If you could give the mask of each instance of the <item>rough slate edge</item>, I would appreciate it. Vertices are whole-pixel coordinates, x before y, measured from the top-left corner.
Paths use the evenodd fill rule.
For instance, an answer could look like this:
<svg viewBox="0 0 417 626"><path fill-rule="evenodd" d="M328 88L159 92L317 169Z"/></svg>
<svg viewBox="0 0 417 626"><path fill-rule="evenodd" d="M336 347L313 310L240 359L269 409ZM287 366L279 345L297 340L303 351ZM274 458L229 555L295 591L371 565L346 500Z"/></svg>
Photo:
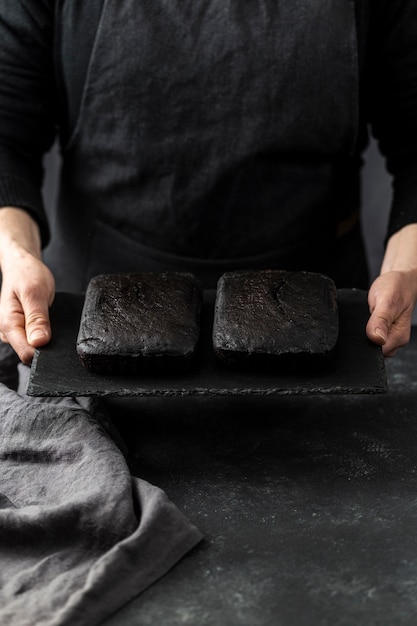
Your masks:
<svg viewBox="0 0 417 626"><path fill-rule="evenodd" d="M36 351L32 365L27 394L33 396L170 396L249 395L330 394L384 393L388 390L384 359L381 348L370 342L365 336L365 327L368 316L367 293L360 290L338 290L340 328L338 344L327 369L296 375L251 373L229 370L216 363L211 344L214 292L205 292L200 350L194 369L187 374L176 377L143 377L139 380L135 377L111 377L94 374L85 369L78 360L75 347L84 294L57 293L51 312L53 339L49 345Z"/></svg>

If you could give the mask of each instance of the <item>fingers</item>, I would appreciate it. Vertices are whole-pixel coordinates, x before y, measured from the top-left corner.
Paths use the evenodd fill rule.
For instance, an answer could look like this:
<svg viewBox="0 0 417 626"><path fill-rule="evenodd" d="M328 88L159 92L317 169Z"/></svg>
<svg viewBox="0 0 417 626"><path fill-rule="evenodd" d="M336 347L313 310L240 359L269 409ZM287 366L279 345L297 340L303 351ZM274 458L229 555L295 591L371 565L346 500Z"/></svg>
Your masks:
<svg viewBox="0 0 417 626"><path fill-rule="evenodd" d="M382 346L382 351L385 357L392 357L396 353L397 349L407 344L410 339L411 319L411 315L407 315L403 314L397 318L395 317L388 321L385 314L379 315L377 308L369 319L366 330L368 338L375 343Z"/></svg>
<svg viewBox="0 0 417 626"><path fill-rule="evenodd" d="M15 297L6 298L2 305L1 332L1 339L11 345L23 363L29 364L33 357L35 348L39 347L45 344L50 340L51 332L48 309L48 303L41 299L30 297L23 297L21 302Z"/></svg>
<svg viewBox="0 0 417 626"><path fill-rule="evenodd" d="M54 284L52 276L46 267L41 263L33 267L33 271L23 275L5 275L2 286L0 301L0 339L11 345L23 363L30 364L36 348L48 343L51 337L51 330L49 318L49 308L54 296Z"/></svg>
<svg viewBox="0 0 417 626"><path fill-rule="evenodd" d="M2 341L11 345L21 361L26 364L30 364L34 356L35 348L31 346L27 343L25 330L21 328L15 327L15 329L9 333L5 334L1 333L0 337Z"/></svg>
<svg viewBox="0 0 417 626"><path fill-rule="evenodd" d="M410 340L412 316L415 303L416 293L415 285L410 281L408 276L402 272L389 272L378 277L370 289L368 298L371 315L366 326L366 332L369 339L382 347L383 354L387 357L393 356L398 348L407 344Z"/></svg>

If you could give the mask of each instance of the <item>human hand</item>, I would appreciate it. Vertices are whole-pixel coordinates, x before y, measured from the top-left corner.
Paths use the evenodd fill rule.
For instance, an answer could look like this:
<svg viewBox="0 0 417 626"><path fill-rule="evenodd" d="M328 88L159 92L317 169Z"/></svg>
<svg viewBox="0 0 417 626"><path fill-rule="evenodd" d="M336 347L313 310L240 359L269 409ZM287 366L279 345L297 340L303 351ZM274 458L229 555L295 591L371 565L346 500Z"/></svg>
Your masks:
<svg viewBox="0 0 417 626"><path fill-rule="evenodd" d="M366 327L367 336L374 342L382 346L384 356L389 357L394 355L398 348L407 344L410 338L413 312L417 301L417 224L411 224L392 236L388 243L380 274L373 283L370 288L368 296L369 309L371 314Z"/></svg>
<svg viewBox="0 0 417 626"><path fill-rule="evenodd" d="M51 336L49 317L49 308L53 301L55 290L54 278L48 267L41 261L37 227L28 215L17 209L1 209L0 214L0 226L4 225L0 238L0 256L2 279L0 298L0 340L11 345L23 363L29 364L33 357L35 349L47 343ZM15 236L18 231L19 237Z"/></svg>
<svg viewBox="0 0 417 626"><path fill-rule="evenodd" d="M398 348L407 344L410 338L412 317L415 304L417 300L417 272L407 272L391 271L381 275L372 283L368 296L368 301L371 315L366 328L369 339L382 346L383 355L387 357L393 356Z"/></svg>
<svg viewBox="0 0 417 626"><path fill-rule="evenodd" d="M2 264L3 277L0 298L0 339L11 345L23 363L29 364L32 360L35 349L47 343L51 337L51 331L48 311L54 297L54 279L49 269L40 261L28 254L18 262L14 262L11 268L9 264Z"/></svg>

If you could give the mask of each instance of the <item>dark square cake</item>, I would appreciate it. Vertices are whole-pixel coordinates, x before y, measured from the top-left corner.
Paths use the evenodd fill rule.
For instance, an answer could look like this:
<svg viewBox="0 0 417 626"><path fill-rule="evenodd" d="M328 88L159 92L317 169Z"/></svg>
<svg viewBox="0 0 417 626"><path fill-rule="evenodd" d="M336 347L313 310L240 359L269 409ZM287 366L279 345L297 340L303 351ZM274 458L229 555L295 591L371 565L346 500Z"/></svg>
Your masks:
<svg viewBox="0 0 417 626"><path fill-rule="evenodd" d="M337 292L334 282L324 274L279 270L226 272L218 281L215 306L213 332L213 348L218 359L229 366L257 368L279 366L289 367L317 363L331 354L337 342L339 327Z"/></svg>
<svg viewBox="0 0 417 626"><path fill-rule="evenodd" d="M202 303L202 290L199 282L193 274L178 272L146 272L98 275L91 280L86 291L76 347L81 363L91 371L104 374L163 373L184 372L191 364L197 347L200 331L200 314Z"/></svg>

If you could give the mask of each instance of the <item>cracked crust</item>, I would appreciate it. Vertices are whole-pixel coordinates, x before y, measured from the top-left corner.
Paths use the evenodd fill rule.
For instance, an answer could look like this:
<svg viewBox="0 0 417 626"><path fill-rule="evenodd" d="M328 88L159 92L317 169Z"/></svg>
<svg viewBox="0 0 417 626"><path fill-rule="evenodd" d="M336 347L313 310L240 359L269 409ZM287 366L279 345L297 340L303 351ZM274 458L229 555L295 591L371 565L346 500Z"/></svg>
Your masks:
<svg viewBox="0 0 417 626"><path fill-rule="evenodd" d="M282 270L261 270L254 271L228 272L220 278L217 289L213 330L213 349L218 359L227 365L256 367L305 363L331 355L338 338L339 324L336 286L330 278L322 274L307 272L294 272Z"/></svg>

